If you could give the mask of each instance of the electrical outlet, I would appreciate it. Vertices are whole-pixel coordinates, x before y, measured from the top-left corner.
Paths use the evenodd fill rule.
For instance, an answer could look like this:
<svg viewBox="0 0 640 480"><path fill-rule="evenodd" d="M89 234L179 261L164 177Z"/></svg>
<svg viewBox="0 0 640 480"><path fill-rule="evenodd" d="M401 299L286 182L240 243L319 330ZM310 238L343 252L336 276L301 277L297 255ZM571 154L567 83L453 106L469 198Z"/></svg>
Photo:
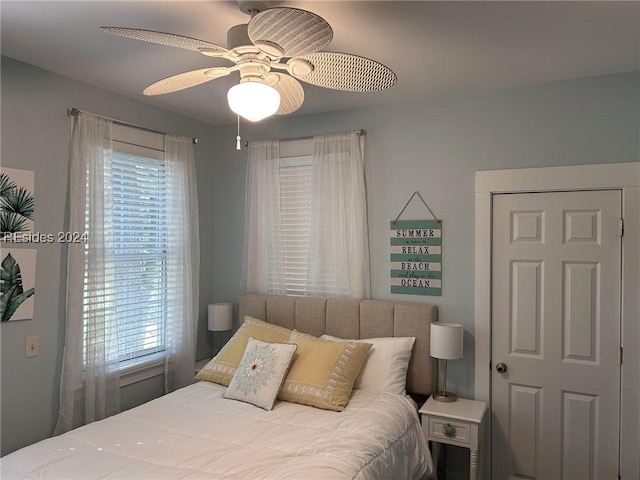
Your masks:
<svg viewBox="0 0 640 480"><path fill-rule="evenodd" d="M34 357L39 355L39 341L38 336L32 336L26 337L25 344L25 357L27 358Z"/></svg>

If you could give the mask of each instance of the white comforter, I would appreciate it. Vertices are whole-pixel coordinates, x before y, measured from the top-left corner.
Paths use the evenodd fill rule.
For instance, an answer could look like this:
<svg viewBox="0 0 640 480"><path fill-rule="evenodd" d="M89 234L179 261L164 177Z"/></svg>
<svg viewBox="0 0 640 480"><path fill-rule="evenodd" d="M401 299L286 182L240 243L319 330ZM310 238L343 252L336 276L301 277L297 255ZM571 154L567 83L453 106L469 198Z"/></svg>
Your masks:
<svg viewBox="0 0 640 480"><path fill-rule="evenodd" d="M302 480L321 479L360 479L403 480L425 478L432 472L431 457L419 423L415 408L408 399L397 395L356 390L345 412L332 412L281 401L269 412L245 403L221 398L224 387L206 382L199 382L136 408L19 450L1 459L0 478L5 479L51 478L58 479L143 479L185 478Z"/></svg>

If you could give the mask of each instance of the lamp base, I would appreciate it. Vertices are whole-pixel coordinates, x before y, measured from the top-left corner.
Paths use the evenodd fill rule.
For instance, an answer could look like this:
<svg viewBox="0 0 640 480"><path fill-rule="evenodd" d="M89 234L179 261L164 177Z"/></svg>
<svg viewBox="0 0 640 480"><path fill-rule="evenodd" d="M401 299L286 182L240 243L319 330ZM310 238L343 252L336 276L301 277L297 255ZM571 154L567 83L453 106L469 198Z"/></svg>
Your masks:
<svg viewBox="0 0 640 480"><path fill-rule="evenodd" d="M457 401L457 396L453 394L448 392L444 392L440 391L433 394L432 396L436 401L440 402L449 403Z"/></svg>

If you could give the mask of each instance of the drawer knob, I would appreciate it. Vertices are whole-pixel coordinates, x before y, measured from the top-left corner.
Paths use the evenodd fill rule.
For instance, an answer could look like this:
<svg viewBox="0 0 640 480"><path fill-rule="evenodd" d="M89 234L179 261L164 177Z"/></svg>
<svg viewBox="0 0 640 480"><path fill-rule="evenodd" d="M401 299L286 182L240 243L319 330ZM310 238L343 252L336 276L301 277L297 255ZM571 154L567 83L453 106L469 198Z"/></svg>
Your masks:
<svg viewBox="0 0 640 480"><path fill-rule="evenodd" d="M456 433L456 428L448 423L443 427L443 432L446 437L451 438L455 437Z"/></svg>

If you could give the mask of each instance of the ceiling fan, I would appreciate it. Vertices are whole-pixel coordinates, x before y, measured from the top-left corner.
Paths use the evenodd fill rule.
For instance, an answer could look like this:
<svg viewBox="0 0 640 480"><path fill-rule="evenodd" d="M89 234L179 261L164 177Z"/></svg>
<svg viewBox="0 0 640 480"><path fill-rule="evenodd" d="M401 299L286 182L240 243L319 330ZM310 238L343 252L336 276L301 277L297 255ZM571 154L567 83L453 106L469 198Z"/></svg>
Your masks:
<svg viewBox="0 0 640 480"><path fill-rule="evenodd" d="M133 39L195 51L211 57L226 59L235 64L230 66L206 68L182 73L165 78L150 85L144 91L144 95L160 95L178 91L226 76L236 71L240 73L240 83L229 90L228 95L229 106L237 114L252 121L258 121L273 114L284 115L292 113L299 109L304 100L304 90L298 80L317 86L344 91L359 92L379 91L393 86L397 81L397 76L392 70L376 61L352 54L319 51L329 44L333 37L332 28L323 18L309 11L288 7L266 8L264 4L255 2L240 2L240 10L252 16L247 24L236 25L227 31L227 48L210 42L173 34L144 29L104 26L99 28L105 32Z"/></svg>

